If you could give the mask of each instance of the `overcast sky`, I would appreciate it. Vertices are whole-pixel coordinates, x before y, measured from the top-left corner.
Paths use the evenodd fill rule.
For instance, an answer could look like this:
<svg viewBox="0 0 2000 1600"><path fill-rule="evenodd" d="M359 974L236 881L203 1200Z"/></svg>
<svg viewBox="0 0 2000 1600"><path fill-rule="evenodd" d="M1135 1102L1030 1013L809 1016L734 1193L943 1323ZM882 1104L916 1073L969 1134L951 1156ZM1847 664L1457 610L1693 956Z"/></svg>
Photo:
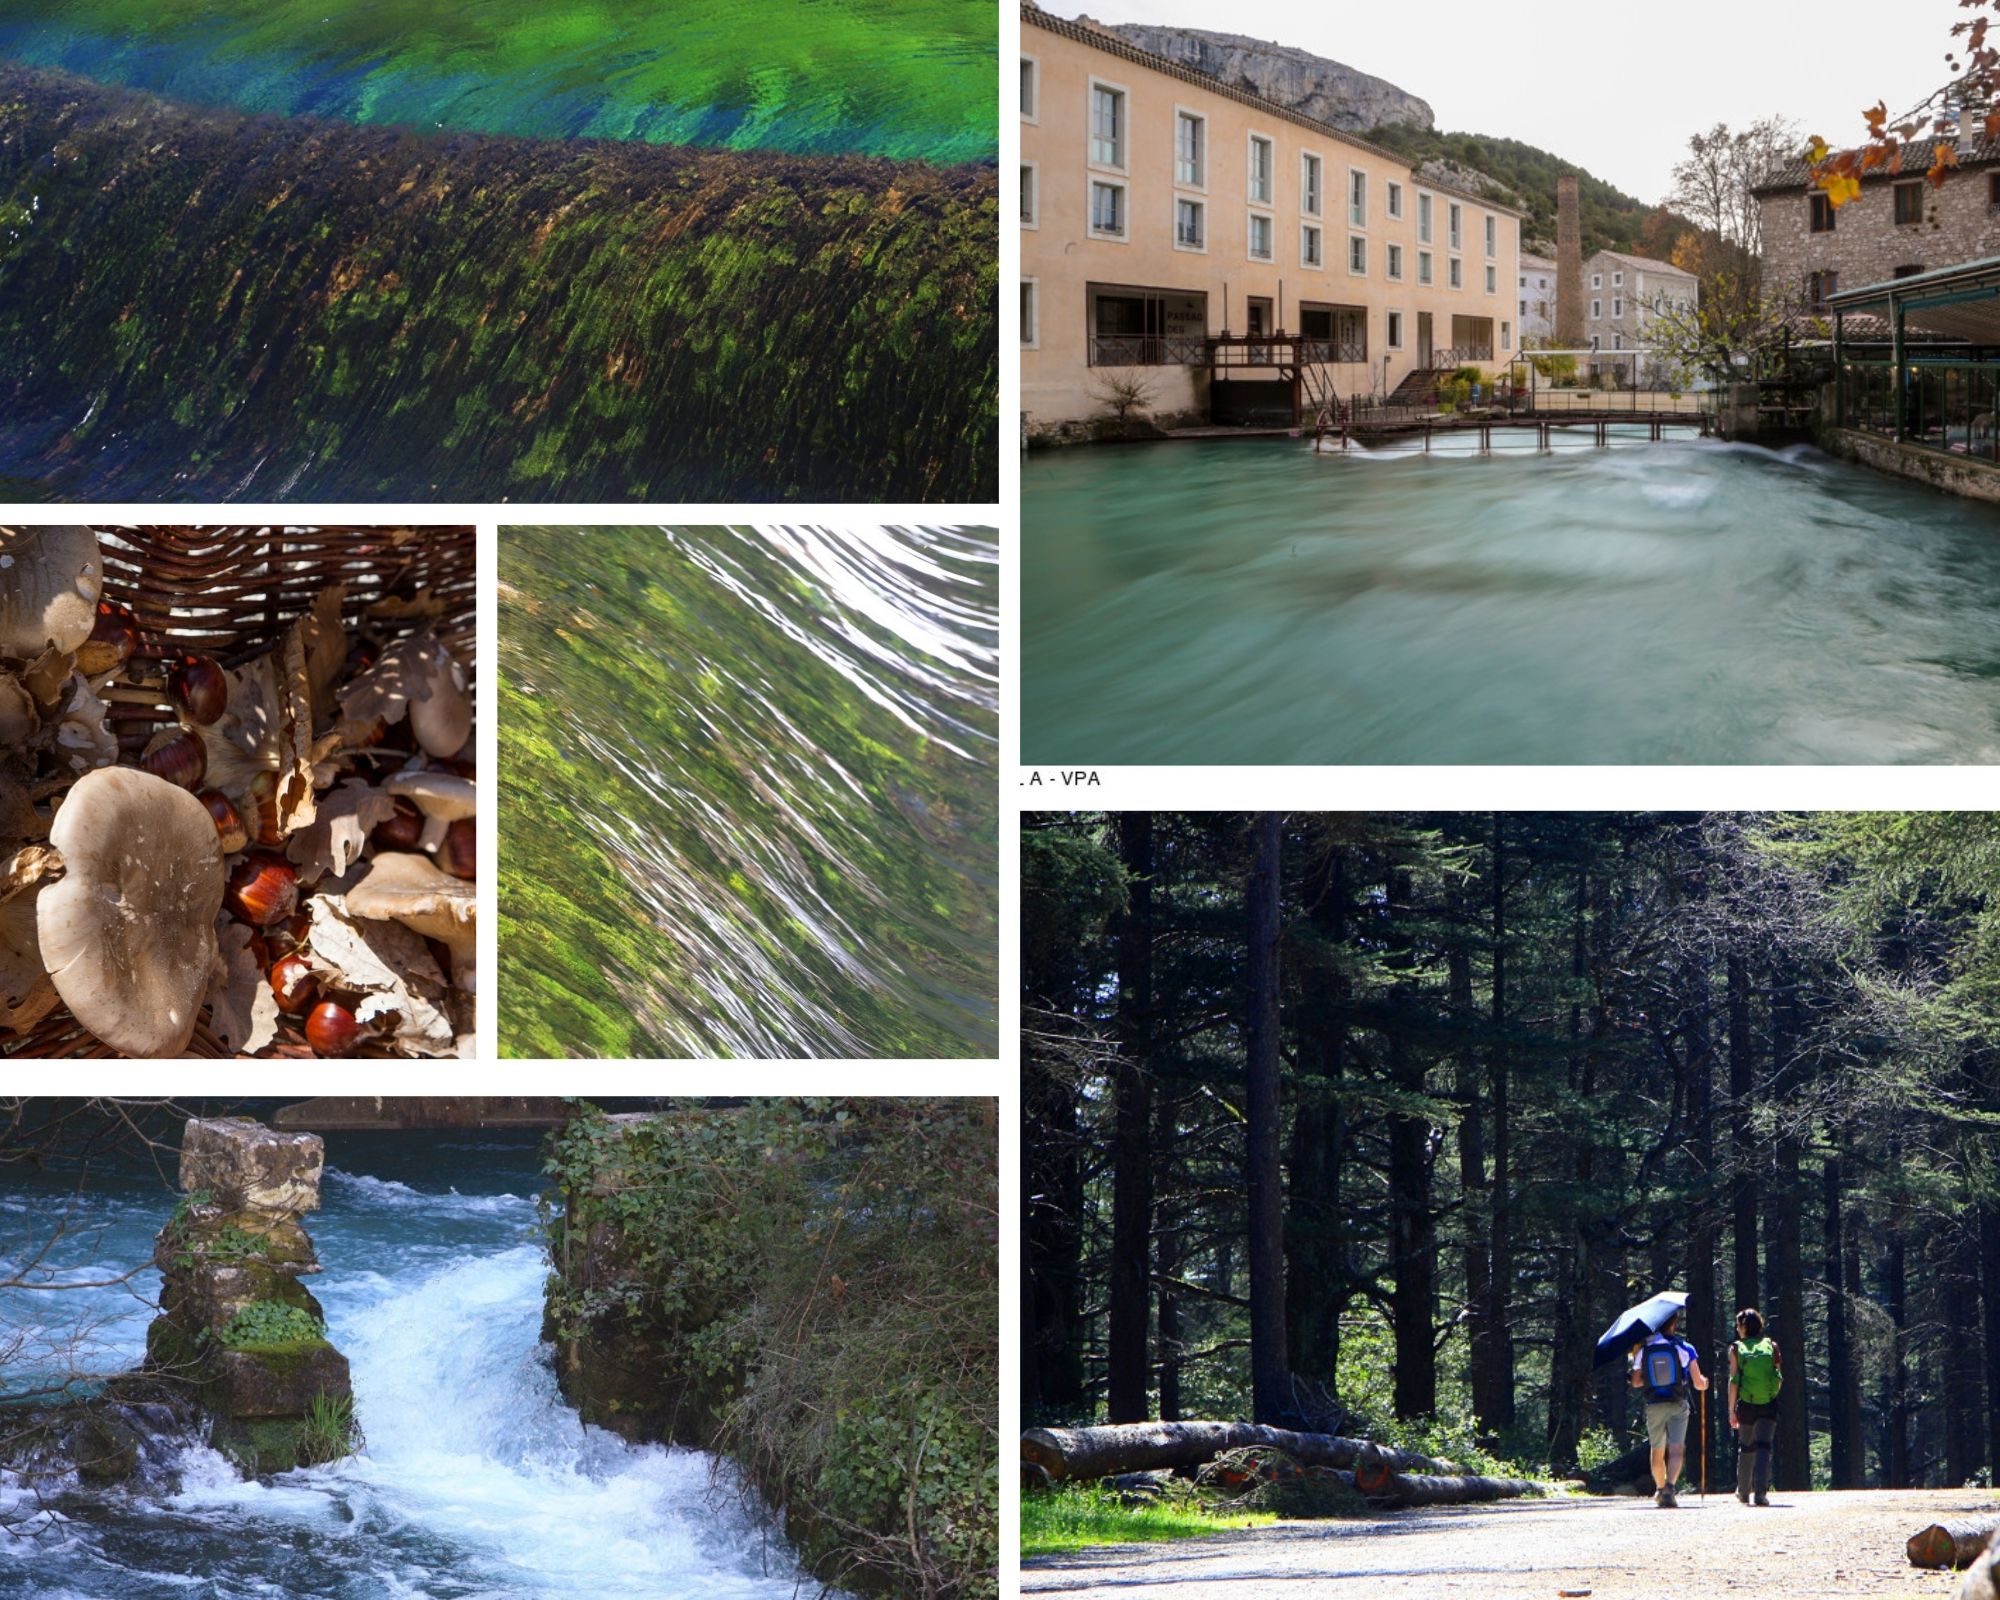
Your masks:
<svg viewBox="0 0 2000 1600"><path fill-rule="evenodd" d="M1251 35L1306 49L1384 79L1431 104L1440 129L1513 137L1554 152L1648 203L1662 199L1690 134L1721 121L1737 125L1779 112L1837 145L1860 141L1862 109L1886 98L1892 115L1900 114L1944 80L1950 25L1967 14L1952 0L1913 0L1865 5L1840 0L1808 6L1773 0L1691 0L1650 8L1568 0L1400 0L1342 0L1336 5L1289 0L1041 0L1055 14L1182 25Z"/></svg>

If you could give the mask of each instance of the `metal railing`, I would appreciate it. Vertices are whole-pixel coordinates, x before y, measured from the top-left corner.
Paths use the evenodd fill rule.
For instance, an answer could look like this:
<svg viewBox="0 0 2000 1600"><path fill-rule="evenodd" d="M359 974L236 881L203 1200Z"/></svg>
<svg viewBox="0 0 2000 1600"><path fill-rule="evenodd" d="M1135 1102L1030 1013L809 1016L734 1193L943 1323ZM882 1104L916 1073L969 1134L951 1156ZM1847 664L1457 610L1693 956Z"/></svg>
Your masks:
<svg viewBox="0 0 2000 1600"><path fill-rule="evenodd" d="M1216 367L1240 367L1361 364L1367 363L1366 343L1312 338L1296 335L1221 334L1208 338L1210 364Z"/></svg>
<svg viewBox="0 0 2000 1600"><path fill-rule="evenodd" d="M1206 337L1199 335L1100 336L1092 336L1089 345L1089 365L1094 366L1204 366L1208 360Z"/></svg>

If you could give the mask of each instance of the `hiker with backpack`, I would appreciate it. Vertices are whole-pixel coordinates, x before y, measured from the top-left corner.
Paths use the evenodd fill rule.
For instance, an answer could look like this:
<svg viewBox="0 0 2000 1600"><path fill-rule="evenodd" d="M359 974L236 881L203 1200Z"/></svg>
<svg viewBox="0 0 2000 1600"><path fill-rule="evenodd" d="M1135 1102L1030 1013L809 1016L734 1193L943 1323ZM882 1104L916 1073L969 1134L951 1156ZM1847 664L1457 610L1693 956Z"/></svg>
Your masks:
<svg viewBox="0 0 2000 1600"><path fill-rule="evenodd" d="M1632 1347L1630 1385L1643 1391L1645 1398L1645 1418L1658 1506L1669 1509L1677 1504L1674 1487L1680 1475L1691 1408L1690 1391L1706 1391L1710 1386L1691 1343L1677 1335L1678 1314L1669 1317L1659 1330Z"/></svg>
<svg viewBox="0 0 2000 1600"><path fill-rule="evenodd" d="M1783 1383L1781 1355L1773 1340L1766 1336L1763 1318L1755 1308L1742 1309L1736 1315L1737 1340L1731 1345L1729 1361L1729 1425L1739 1433L1736 1498L1742 1503L1768 1507L1773 1464L1773 1446L1778 1417L1777 1398Z"/></svg>

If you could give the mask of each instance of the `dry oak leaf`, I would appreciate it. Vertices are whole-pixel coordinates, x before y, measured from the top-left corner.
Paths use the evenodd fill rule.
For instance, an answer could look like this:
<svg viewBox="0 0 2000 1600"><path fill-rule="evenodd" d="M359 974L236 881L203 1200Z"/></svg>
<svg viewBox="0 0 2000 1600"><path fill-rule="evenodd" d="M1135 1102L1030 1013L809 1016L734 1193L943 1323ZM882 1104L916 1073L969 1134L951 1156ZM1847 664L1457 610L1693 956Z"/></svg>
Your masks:
<svg viewBox="0 0 2000 1600"><path fill-rule="evenodd" d="M317 884L325 875L341 876L358 859L371 831L396 814L396 799L362 778L347 777L337 789L320 796L313 822L291 835L286 852L308 884Z"/></svg>
<svg viewBox="0 0 2000 1600"><path fill-rule="evenodd" d="M276 1036L279 1010L275 993L249 944L253 930L226 917L218 922L220 972L210 991L210 1029L223 1044L237 1054L253 1054L269 1045Z"/></svg>

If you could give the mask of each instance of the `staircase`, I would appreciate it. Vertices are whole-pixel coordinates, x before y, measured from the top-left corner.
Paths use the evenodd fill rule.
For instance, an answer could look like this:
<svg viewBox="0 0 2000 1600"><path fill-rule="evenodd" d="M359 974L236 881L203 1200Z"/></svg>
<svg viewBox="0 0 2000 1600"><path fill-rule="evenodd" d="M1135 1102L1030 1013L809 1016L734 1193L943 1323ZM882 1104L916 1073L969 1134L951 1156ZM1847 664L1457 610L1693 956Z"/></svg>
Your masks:
<svg viewBox="0 0 2000 1600"><path fill-rule="evenodd" d="M1391 406L1416 407L1435 407L1439 383L1456 370L1455 366L1416 367L1403 378L1384 404Z"/></svg>

